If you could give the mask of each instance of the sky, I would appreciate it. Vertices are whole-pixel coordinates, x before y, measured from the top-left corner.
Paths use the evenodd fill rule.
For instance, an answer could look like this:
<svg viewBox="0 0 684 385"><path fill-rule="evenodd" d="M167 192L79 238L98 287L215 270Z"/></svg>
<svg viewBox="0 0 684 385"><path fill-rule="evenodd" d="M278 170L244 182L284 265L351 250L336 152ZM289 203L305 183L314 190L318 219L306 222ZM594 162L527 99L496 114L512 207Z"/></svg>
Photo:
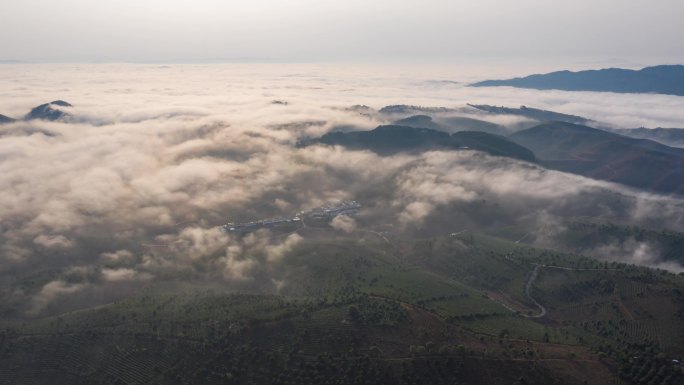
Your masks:
<svg viewBox="0 0 684 385"><path fill-rule="evenodd" d="M198 62L232 60L257 61L455 61L530 60L579 63L594 67L615 63L633 67L647 64L684 62L684 26L680 19L684 11L684 0L583 0L552 2L545 0L422 0L230 0L66 0L56 1L34 0L1 0L0 25L0 60L81 62L118 61L149 62Z"/></svg>

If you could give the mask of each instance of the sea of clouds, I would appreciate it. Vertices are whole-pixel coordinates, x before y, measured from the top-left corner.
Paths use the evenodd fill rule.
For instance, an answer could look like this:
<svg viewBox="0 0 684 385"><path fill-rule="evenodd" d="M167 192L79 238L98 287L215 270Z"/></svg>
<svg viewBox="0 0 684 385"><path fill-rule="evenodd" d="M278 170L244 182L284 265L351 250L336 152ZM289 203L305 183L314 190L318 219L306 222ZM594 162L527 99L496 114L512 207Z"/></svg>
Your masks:
<svg viewBox="0 0 684 385"><path fill-rule="evenodd" d="M301 139L315 137L338 128L369 129L389 122L380 114L361 114L349 106L366 105L374 109L397 104L456 108L460 114L501 124L519 123L520 117L485 117L465 104L523 105L579 115L618 127L684 127L684 110L678 97L655 95L630 95L467 87L462 81L487 76L454 68L427 70L322 64L218 64L212 65L66 64L58 65L0 65L0 113L19 119L36 105L58 99L72 103L68 120L58 122L32 121L0 125L0 298L7 306L29 315L42 314L53 302L79 296L86 303L99 303L158 280L209 278L240 286L256 282L270 290L282 288L282 259L305 238L297 233L282 235L263 230L243 237L226 233L217 226L227 223L290 215L336 200L356 199L365 206L359 218L338 218L331 227L342 234L351 234L359 227L389 226L395 234L418 235L525 223L547 229L568 216L586 216L677 231L684 230L684 205L677 199L639 192L608 183L544 169L536 165L470 151L450 152L439 151L383 157L373 153L321 146L297 147ZM626 251L624 244L605 249L607 259L618 259L624 253L628 261L682 271L676 263L661 264L648 245L638 244Z"/></svg>

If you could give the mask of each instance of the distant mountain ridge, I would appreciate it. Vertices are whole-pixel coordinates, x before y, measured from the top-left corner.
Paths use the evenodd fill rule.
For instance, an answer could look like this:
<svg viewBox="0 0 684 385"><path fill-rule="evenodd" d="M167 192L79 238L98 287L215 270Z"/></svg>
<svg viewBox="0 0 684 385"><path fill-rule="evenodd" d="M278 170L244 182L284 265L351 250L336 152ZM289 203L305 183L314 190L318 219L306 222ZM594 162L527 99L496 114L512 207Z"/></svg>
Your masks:
<svg viewBox="0 0 684 385"><path fill-rule="evenodd" d="M544 90L588 91L626 93L654 93L684 96L684 65L661 65L636 70L613 68L573 72L569 71L560 71L544 74L537 74L524 77L502 80L488 80L472 84L475 87L487 87L506 86Z"/></svg>

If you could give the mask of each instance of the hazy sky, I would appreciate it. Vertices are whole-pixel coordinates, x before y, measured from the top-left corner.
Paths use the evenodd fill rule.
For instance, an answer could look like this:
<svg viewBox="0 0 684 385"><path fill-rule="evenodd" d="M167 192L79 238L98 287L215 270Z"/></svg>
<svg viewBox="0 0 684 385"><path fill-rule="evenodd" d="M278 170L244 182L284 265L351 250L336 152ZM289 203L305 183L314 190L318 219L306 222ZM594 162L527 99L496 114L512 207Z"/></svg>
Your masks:
<svg viewBox="0 0 684 385"><path fill-rule="evenodd" d="M684 60L684 24L680 21L684 12L684 0L585 0L563 1L535 0L159 0L0 0L0 60L59 61L196 61L218 59L254 58L285 60L372 60L421 59L429 60L530 58L553 60L567 59L643 63L654 61L677 62Z"/></svg>

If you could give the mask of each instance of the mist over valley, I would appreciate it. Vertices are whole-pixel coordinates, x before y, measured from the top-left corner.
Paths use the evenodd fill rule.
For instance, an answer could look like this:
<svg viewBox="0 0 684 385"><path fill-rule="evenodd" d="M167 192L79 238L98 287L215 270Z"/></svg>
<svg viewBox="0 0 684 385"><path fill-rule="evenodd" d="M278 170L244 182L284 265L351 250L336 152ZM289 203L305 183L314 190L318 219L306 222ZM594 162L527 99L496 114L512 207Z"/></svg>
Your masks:
<svg viewBox="0 0 684 385"><path fill-rule="evenodd" d="M272 383L264 366L311 384L317 376L354 384L359 373L405 383L421 378L440 384L460 379L469 383L546 383L567 365L581 365L585 371L574 371L561 383L607 383L647 364L622 359L639 354L674 384L681 379L669 361L681 355L684 257L684 150L677 130L651 135L647 127L684 127L680 96L648 94L617 94L469 87L469 79L488 76L449 67L414 75L406 69L318 64L107 64L55 65L3 64L0 79L0 271L0 382L30 379L30 369L18 369L25 356L43 363L37 379L53 373L60 383L210 383ZM486 360L505 362L500 374L487 373ZM116 356L114 363L89 359L87 355ZM68 353L58 360L48 358L64 346ZM124 346L121 355L111 350L116 338ZM446 368L424 376L431 364Z"/></svg>

